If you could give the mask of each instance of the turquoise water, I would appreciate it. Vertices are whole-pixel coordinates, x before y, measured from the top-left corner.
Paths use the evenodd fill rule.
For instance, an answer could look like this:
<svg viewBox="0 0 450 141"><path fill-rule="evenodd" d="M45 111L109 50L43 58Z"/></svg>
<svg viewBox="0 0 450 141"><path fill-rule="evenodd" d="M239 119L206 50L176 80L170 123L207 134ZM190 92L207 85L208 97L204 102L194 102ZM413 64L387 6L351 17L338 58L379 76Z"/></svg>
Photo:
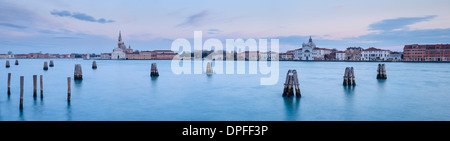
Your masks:
<svg viewBox="0 0 450 141"><path fill-rule="evenodd" d="M417 63L385 62L388 76L388 80L376 80L377 62L280 62L279 82L275 85L264 86L260 85L260 78L268 76L259 74L215 74L209 77L204 74L176 75L171 71L170 60L126 60L121 61L107 60L97 60L98 70L91 69L92 60L70 59L54 59L55 66L46 71L42 70L44 59L21 59L19 67L14 65L14 60L10 60L11 68L4 68L5 59L0 61L0 121L23 120L29 121L52 120L65 121L70 120L105 120L109 121L124 120L128 121L141 120L167 120L171 121L186 120L252 121L319 120L347 121L362 120L376 121L421 120L450 120L450 63ZM282 98L283 85L286 73L290 69L298 70L302 98ZM82 82L72 82L72 89L71 102L67 103L67 77L73 77L74 64L82 64L83 78ZM355 69L357 87L342 87L342 78L345 68L352 65ZM33 98L32 78L34 74L44 76L44 99L39 97ZM19 76L25 76L24 109L19 111ZM150 71L151 63L157 63L160 76L156 78L150 78ZM7 75L10 71L12 75L11 95L7 96Z"/></svg>

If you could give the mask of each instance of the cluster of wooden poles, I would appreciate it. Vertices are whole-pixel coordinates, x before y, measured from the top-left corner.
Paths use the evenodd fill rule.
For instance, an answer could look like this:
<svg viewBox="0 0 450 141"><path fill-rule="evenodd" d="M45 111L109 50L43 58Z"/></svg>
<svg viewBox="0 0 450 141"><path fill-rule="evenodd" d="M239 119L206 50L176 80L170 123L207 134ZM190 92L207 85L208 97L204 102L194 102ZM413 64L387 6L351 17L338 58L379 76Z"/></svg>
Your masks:
<svg viewBox="0 0 450 141"><path fill-rule="evenodd" d="M284 84L283 97L292 97L294 94L294 87L295 85L295 89L296 97L301 97L300 89L298 80L297 71L295 70L288 70L286 77L286 80Z"/></svg>
<svg viewBox="0 0 450 141"><path fill-rule="evenodd" d="M346 86L354 86L356 85L354 71L353 67L346 67L344 75L343 85Z"/></svg>
<svg viewBox="0 0 450 141"><path fill-rule="evenodd" d="M294 91L293 90L295 86L295 92L297 97L301 97L301 96L298 79L296 70L288 70L286 77L286 80L284 84L284 88L282 96L285 97L290 97L294 95ZM346 86L354 86L356 85L355 78L354 68L352 67L346 67L344 75L343 85ZM377 75L377 79L387 79L385 64L378 64Z"/></svg>
<svg viewBox="0 0 450 141"><path fill-rule="evenodd" d="M10 65L9 60L6 60L5 68L6 66L6 68L10 68ZM15 65L19 65L19 64L18 60L15 60Z"/></svg>
<svg viewBox="0 0 450 141"><path fill-rule="evenodd" d="M20 76L20 103L19 108L22 109L23 109L23 100L24 82L24 76ZM37 96L37 75L33 75L33 97L36 98ZM10 95L11 93L11 73L8 73L7 82L7 94ZM44 97L43 92L43 75L40 75L40 97L41 99ZM10 66L9 60L7 60L5 66L7 68L11 67ZM44 70L46 70L48 69L47 62L45 62L44 65ZM15 60L15 65L19 65L19 64L18 60ZM50 61L51 66L53 66L53 61Z"/></svg>
<svg viewBox="0 0 450 141"><path fill-rule="evenodd" d="M377 75L377 79L387 79L386 68L385 69L385 64L378 64Z"/></svg>
<svg viewBox="0 0 450 141"><path fill-rule="evenodd" d="M83 78L81 64L75 64L74 75L74 80L82 80ZM24 82L24 76L20 76L20 105L19 107L22 111L23 107L23 102ZM156 64L157 63L152 63L151 66L151 71L150 75L151 77L155 77L159 76L158 70ZM67 93L67 101L70 102L71 98L71 77L67 77L67 82L68 86ZM37 75L33 75L33 97L36 98L37 96ZM40 75L40 96L41 100L44 97L43 92L43 75ZM49 67L54 67L54 63L53 60L50 60L50 63L44 62L43 70L48 70ZM11 73L8 73L8 84L7 82L8 88L7 92L9 96L11 93ZM96 61L92 61L92 69L97 69L97 65ZM9 60L6 60L5 68L9 68L10 66ZM15 60L15 65L19 65L19 64L18 60Z"/></svg>

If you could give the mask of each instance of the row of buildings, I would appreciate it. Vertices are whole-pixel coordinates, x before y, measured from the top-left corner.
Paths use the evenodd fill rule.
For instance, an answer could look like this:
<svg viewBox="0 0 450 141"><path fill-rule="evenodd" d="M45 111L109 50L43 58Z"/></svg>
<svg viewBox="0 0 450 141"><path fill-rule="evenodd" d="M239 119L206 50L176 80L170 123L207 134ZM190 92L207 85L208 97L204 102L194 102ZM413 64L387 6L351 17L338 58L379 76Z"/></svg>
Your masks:
<svg viewBox="0 0 450 141"><path fill-rule="evenodd" d="M372 47L365 49L361 47L349 47L344 51L339 51L335 49L320 48L316 46L311 37L307 43L303 43L301 48L293 50L288 51L285 53L280 53L280 60L326 60L349 61L402 61L402 52L391 52L390 50L380 49Z"/></svg>
<svg viewBox="0 0 450 141"><path fill-rule="evenodd" d="M372 47L365 49L361 47L349 47L344 51L339 51L335 49L329 49L316 47L310 36L309 43L303 43L301 48L294 50L287 51L286 53L279 53L280 60L326 60L349 61L438 61L450 61L450 44L434 44L418 45L420 44L405 45L402 52L395 52L388 50L384 49L380 49Z"/></svg>
<svg viewBox="0 0 450 141"><path fill-rule="evenodd" d="M450 61L450 44L434 44L422 45L414 44L412 45L405 45L404 50L403 60L406 61Z"/></svg>
<svg viewBox="0 0 450 141"><path fill-rule="evenodd" d="M103 53L100 55L100 59L124 60L170 60L174 58L177 54L170 50L164 50L144 51L134 51L130 46L127 48L121 37L121 33L119 30L118 44L117 48L114 48L112 53Z"/></svg>
<svg viewBox="0 0 450 141"><path fill-rule="evenodd" d="M70 54L53 54L45 53L45 54L40 52L38 53L19 54L13 54L12 52L8 52L8 54L0 54L0 58L5 59L9 58L22 59L43 59L52 58L56 59L61 58L61 59L68 58L72 59L79 58L86 58L87 54L78 54L74 53ZM98 56L100 55L91 54L91 56Z"/></svg>
<svg viewBox="0 0 450 141"><path fill-rule="evenodd" d="M361 47L349 47L344 51L340 51L336 49L318 48L310 36L308 43L303 43L301 48L290 50L284 53L273 52L271 51L266 52L254 51L239 51L241 52L231 51L227 52L223 50L211 51L195 51L192 53L185 53L177 54L170 50L139 51L131 49L131 45L127 48L121 37L121 33L119 30L118 45L111 53L103 53L99 55L93 54L47 54L38 53L20 54L12 54L12 52L8 52L8 54L0 54L0 58L17 58L21 59L30 58L75 58L115 60L160 60L183 59L197 59L206 57L213 60L227 60L231 58L231 60L303 60L348 61L450 61L450 44L434 44L420 45L416 44L410 45L405 45L403 52L393 52L388 50L371 47L365 49Z"/></svg>

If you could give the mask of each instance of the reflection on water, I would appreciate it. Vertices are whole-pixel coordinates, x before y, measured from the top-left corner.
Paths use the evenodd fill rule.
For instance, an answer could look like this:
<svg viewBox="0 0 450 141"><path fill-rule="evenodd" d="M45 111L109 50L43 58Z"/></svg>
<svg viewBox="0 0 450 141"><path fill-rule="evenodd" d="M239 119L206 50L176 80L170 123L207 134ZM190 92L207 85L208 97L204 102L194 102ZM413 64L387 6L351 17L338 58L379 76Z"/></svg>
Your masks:
<svg viewBox="0 0 450 141"><path fill-rule="evenodd" d="M345 94L347 98L352 97L354 94L355 86L343 86L344 90L343 88Z"/></svg>
<svg viewBox="0 0 450 141"><path fill-rule="evenodd" d="M19 120L21 121L25 121L24 117L23 116L23 109L20 109L19 112Z"/></svg>
<svg viewBox="0 0 450 141"><path fill-rule="evenodd" d="M302 98L296 97L295 98L289 97L283 97L286 110L287 118L286 120L291 121L295 121L297 116L297 113L299 108L300 100Z"/></svg>
<svg viewBox="0 0 450 141"><path fill-rule="evenodd" d="M37 97L34 97L33 95L33 105L36 106L37 104Z"/></svg>
<svg viewBox="0 0 450 141"><path fill-rule="evenodd" d="M213 77L212 74L208 74L206 75L207 77L207 82L212 82L213 81Z"/></svg>
<svg viewBox="0 0 450 141"><path fill-rule="evenodd" d="M278 84L266 86L259 85L260 79L268 76L259 74L239 75L177 75L170 72L164 74L159 77L149 77L147 68L150 63L157 62L160 70L171 70L171 62L165 60L151 61L126 61L98 60L102 65L102 69L92 70L87 68L84 73L87 78L81 81L72 79L72 93L77 99L73 105L67 101L67 82L63 80L73 72L73 64L78 63L91 66L91 62L83 60L64 59L58 60L60 65L44 72L41 67L41 59L26 60L22 62L29 65L21 65L20 71L13 71L15 76L11 84L12 93L7 96L7 81L0 78L0 90L4 90L0 96L0 120L14 121L19 120L156 120L225 120L231 119L236 120L384 120L450 120L449 104L448 85L443 85L450 83L450 77L448 73L450 63L442 64L392 63L389 80L376 79L374 69L377 63L327 62L280 62L280 72L294 68L302 71L299 75L303 76L301 80L303 89L307 97L297 98L293 97L287 98L281 97L280 90L283 86L282 78L286 75L280 73ZM41 73L45 75L45 99L33 99L31 78L26 79L24 95L24 109L19 111L19 81L14 81L20 76L30 76ZM342 86L342 67L350 64L358 69L358 86ZM424 72L420 70L408 69L421 67L425 65L433 70ZM8 70L0 67L0 76L9 73L13 67ZM215 91L214 95L202 94L206 92ZM172 94L170 98L158 95L165 94ZM423 95L424 92L430 92L430 95ZM177 84L175 88L170 86ZM248 102L245 106L243 101Z"/></svg>
<svg viewBox="0 0 450 141"><path fill-rule="evenodd" d="M67 103L66 111L67 109L66 113L67 119L67 121L72 121L72 112L70 102L69 100Z"/></svg>
<svg viewBox="0 0 450 141"><path fill-rule="evenodd" d="M382 90L383 88L384 90L386 79L377 79L378 84L377 82L378 86L378 88Z"/></svg>
<svg viewBox="0 0 450 141"><path fill-rule="evenodd" d="M150 85L154 88L158 87L157 86L157 83L158 77L151 77L151 84L153 85Z"/></svg>
<svg viewBox="0 0 450 141"><path fill-rule="evenodd" d="M82 86L82 80L74 80L74 81L76 88L81 88Z"/></svg>
<svg viewBox="0 0 450 141"><path fill-rule="evenodd" d="M346 103L350 105L346 105L349 107L347 108L352 107L353 99L355 92L355 86L342 86L344 87L343 91L344 89L345 99Z"/></svg>

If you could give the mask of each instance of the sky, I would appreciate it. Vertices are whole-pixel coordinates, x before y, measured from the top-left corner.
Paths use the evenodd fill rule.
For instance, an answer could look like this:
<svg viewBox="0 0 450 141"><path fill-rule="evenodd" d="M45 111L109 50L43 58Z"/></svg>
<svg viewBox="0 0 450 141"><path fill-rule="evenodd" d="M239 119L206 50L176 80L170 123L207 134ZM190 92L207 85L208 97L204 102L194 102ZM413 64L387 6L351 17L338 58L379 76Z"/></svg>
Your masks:
<svg viewBox="0 0 450 141"><path fill-rule="evenodd" d="M0 54L6 54L9 50L16 54L37 52L48 53L101 53L112 52L113 48L117 47L117 39L120 30L125 44L136 50L143 50L170 49L172 41L178 38L192 39L195 31L203 31L203 41L212 38L217 38L225 42L225 39L279 39L281 52L300 48L303 42L308 42L310 35L318 47L333 48L344 50L348 47L359 46L364 48L373 47L401 51L406 44L421 44L450 43L450 37L450 1L446 0L312 0L176 0L103 0L99 1L85 0L41 0L37 1L21 0L0 0Z"/></svg>

